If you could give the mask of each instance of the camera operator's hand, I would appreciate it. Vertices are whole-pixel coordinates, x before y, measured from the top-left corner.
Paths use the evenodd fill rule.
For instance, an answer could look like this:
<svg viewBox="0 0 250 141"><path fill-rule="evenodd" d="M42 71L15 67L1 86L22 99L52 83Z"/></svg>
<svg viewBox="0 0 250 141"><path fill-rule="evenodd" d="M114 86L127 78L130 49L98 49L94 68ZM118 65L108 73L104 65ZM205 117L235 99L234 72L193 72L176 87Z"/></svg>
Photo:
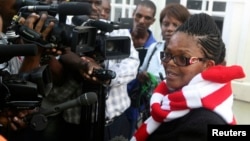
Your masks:
<svg viewBox="0 0 250 141"><path fill-rule="evenodd" d="M43 28L46 20L47 18L47 14L45 13L41 14L41 16L35 13L31 13L26 19L22 18L20 18L19 23L22 25L26 26L31 29L32 29L38 33L40 33L43 38L45 41L49 34L52 30L54 26L54 23L52 22L50 22L46 28ZM21 72L24 72L29 71L40 66L40 62L42 54L45 50L44 48L38 46L38 55L34 56L25 56L23 63L20 69ZM55 54L57 51L56 49L52 49L50 50L51 54ZM60 54L60 53L61 52L57 53Z"/></svg>
<svg viewBox="0 0 250 141"><path fill-rule="evenodd" d="M27 127L27 123L23 120L26 116L34 112L36 112L36 109L24 110L16 110L8 109L4 109L4 110L0 112L0 124L1 124L3 129L9 129L9 128L14 131Z"/></svg>
<svg viewBox="0 0 250 141"><path fill-rule="evenodd" d="M109 84L111 80L106 80L104 81L99 79L93 75L94 68L95 69L103 69L100 64L99 64L92 58L85 56L80 58L82 59L82 61L87 63L87 69L81 69L80 72L81 74L84 78L93 82L104 84Z"/></svg>
<svg viewBox="0 0 250 141"><path fill-rule="evenodd" d="M55 23L51 21L46 27L47 28L44 28L45 23L48 17L47 13L45 12L44 12L39 15L35 13L31 13L26 19L22 18L19 21L20 24L23 25L27 26L28 28L32 29L39 34L41 34L42 37L44 41L46 41L55 24ZM44 49L46 48L40 47L39 48L39 53L46 52L46 54L59 55L63 52L62 51L56 48Z"/></svg>
<svg viewBox="0 0 250 141"><path fill-rule="evenodd" d="M90 80L97 81L97 78L92 76L94 68L95 69L101 69L102 67L92 58L85 56L80 58L82 59L81 60L87 64L87 68L83 69L80 70L81 75L86 79Z"/></svg>

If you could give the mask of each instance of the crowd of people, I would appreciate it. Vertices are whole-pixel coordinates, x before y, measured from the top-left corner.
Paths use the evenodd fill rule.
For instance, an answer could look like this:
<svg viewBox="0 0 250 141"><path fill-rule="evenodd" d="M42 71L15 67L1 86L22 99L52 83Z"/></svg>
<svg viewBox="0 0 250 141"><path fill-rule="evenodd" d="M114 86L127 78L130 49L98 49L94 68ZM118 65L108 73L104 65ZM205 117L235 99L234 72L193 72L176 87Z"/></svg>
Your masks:
<svg viewBox="0 0 250 141"><path fill-rule="evenodd" d="M0 107L1 140L2 136L9 141L56 141L69 139L73 140L106 141L114 140L149 141L178 140L176 141L198 140L203 141L207 140L207 124L224 124L233 125L238 124L232 111L233 97L230 84L232 80L243 78L245 74L241 67L236 65L228 66L225 63L226 48L222 39L220 31L210 15L203 13L191 15L186 7L178 3L168 4L161 10L160 17L155 17L156 11L156 5L151 0L144 0L137 4L132 16L133 26L129 29L120 29L105 33L101 32L101 36L116 37L125 36L130 38L129 54L127 57L99 60L96 51L80 55L73 51L70 46L62 45L58 47L45 48L37 44L37 54L33 56L15 56L0 65L0 69L6 71L10 74L27 73L44 65L49 68L53 85L50 91L42 96L41 105L33 109L14 109L7 107ZM48 12L31 12L25 17L19 17L16 23L29 29L41 36L43 41L48 41L57 23L53 21L48 21ZM56 111L49 115L44 115L46 120L46 127L41 130L36 130L30 125L27 117L36 115L59 104L74 100L90 92L97 95L96 103L70 107L61 111ZM0 4L0 23L1 41L6 39L2 37L13 23L13 17L18 11L16 4L17 0L2 0ZM94 20L110 21L111 6L109 0L72 0L72 2L87 2L92 9L87 18ZM159 18L162 39L155 39L153 32L148 28ZM96 70L108 70L116 74L114 78L102 79L94 74ZM146 93L147 97L146 102L135 106L133 100L141 101L141 93ZM19 44L31 43L20 36L12 43ZM141 120L141 111L147 112ZM136 86L140 86L138 91L133 91ZM1 81L0 91L4 86ZM42 2L50 4L49 0ZM220 92L224 92L223 97ZM221 99L214 103L216 99Z"/></svg>

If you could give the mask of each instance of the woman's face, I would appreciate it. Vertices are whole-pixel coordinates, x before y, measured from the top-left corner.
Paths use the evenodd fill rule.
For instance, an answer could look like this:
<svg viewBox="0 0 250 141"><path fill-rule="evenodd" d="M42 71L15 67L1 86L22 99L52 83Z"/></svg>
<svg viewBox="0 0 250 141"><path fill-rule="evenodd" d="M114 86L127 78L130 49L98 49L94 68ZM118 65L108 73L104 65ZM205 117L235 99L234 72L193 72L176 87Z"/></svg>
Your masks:
<svg viewBox="0 0 250 141"><path fill-rule="evenodd" d="M170 38L171 37L177 28L182 24L183 24L182 22L177 20L177 19L173 17L170 17L167 15L166 14L162 21L161 26L161 31L163 39L164 41L165 39L168 43Z"/></svg>
<svg viewBox="0 0 250 141"><path fill-rule="evenodd" d="M178 66L174 61L173 57L167 62L162 61L165 70L167 83L169 88L172 89L176 90L181 88L189 83L192 78L197 74L201 72L205 69L207 68L207 61L202 61L196 58L203 58L204 60L204 56L202 52L201 47L197 42L197 39L194 37L185 33L181 32L176 32L172 37L169 42L165 50L165 54L169 54L172 56L180 56L188 58L188 62L193 62L189 65L185 66ZM177 60L177 57L175 57L175 60ZM191 61L189 58L191 58L192 57Z"/></svg>

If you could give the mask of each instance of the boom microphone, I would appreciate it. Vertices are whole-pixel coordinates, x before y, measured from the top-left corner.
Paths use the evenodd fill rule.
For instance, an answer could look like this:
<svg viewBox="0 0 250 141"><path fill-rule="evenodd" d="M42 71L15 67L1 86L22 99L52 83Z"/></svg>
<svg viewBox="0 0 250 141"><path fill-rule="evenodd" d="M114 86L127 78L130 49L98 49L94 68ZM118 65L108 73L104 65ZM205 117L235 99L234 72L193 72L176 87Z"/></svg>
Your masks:
<svg viewBox="0 0 250 141"><path fill-rule="evenodd" d="M81 2L63 2L59 4L43 5L39 5L25 6L20 9L20 11L35 11L43 11L56 12L60 15L90 15L92 9L90 4L89 3Z"/></svg>
<svg viewBox="0 0 250 141"><path fill-rule="evenodd" d="M0 56L32 56L37 55L38 50L36 45L34 44L14 44L10 45L0 45Z"/></svg>
<svg viewBox="0 0 250 141"><path fill-rule="evenodd" d="M73 16L72 19L72 23L77 26L81 26L83 23L88 21L89 19L90 18L86 15L76 15L78 16Z"/></svg>
<svg viewBox="0 0 250 141"><path fill-rule="evenodd" d="M7 61L13 57L16 56L32 56L37 55L38 51L37 46L34 44L15 44L11 45L0 45L0 63L6 62Z"/></svg>
<svg viewBox="0 0 250 141"><path fill-rule="evenodd" d="M102 31L107 32L111 32L115 29L114 26L107 21L106 23L106 21L96 20L92 20L87 17L88 16L82 15L76 15L78 16L74 16L72 19L72 23L77 26L81 26L83 24L87 26L91 26L96 28Z"/></svg>
<svg viewBox="0 0 250 141"><path fill-rule="evenodd" d="M107 22L102 21L98 20L92 20L88 22L88 25L92 26L102 31L107 32L112 32L114 29L113 25Z"/></svg>
<svg viewBox="0 0 250 141"><path fill-rule="evenodd" d="M97 100L97 94L94 92L89 92L85 93L75 99L71 100L61 104L55 106L49 109L47 109L43 111L41 111L41 115L42 114L46 116L50 116L49 115L57 113L67 109L70 108L78 106L88 106L95 103Z"/></svg>
<svg viewBox="0 0 250 141"><path fill-rule="evenodd" d="M15 4L14 5L15 8L18 9L19 9L24 6L35 5L49 5L47 3L35 0L16 0Z"/></svg>

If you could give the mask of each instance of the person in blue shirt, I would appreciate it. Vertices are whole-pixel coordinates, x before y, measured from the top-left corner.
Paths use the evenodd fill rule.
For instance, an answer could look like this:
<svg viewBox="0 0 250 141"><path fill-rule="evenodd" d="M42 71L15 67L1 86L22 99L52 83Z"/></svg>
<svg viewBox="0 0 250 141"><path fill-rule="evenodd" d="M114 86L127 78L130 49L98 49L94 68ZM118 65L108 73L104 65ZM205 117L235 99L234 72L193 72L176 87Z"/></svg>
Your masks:
<svg viewBox="0 0 250 141"><path fill-rule="evenodd" d="M131 30L130 28L130 31L132 38L134 46L137 50L139 52L140 66L141 66L147 51L147 49L152 43L156 42L156 40L152 32L149 28L154 22L155 20L156 7L154 3L151 1L142 1L138 3L133 13L132 17L133 21L133 26Z"/></svg>
<svg viewBox="0 0 250 141"><path fill-rule="evenodd" d="M153 42L157 42L156 41L152 33L149 28L154 22L155 20L156 7L154 3L151 1L141 1L136 7L136 8L133 13L133 26L130 32L131 32L131 34L135 48L148 48Z"/></svg>

